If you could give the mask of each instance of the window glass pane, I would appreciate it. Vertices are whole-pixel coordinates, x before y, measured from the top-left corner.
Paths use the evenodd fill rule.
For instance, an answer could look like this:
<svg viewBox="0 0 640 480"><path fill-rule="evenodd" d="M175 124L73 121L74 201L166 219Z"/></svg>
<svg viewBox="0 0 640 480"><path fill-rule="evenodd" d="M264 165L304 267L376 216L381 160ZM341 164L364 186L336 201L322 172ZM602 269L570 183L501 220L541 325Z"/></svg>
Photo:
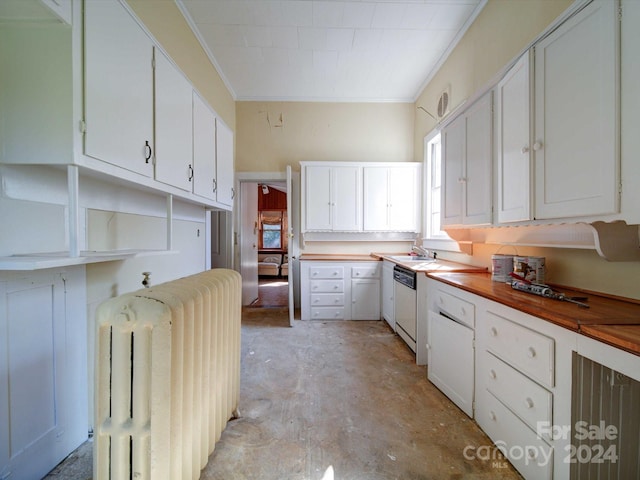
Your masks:
<svg viewBox="0 0 640 480"><path fill-rule="evenodd" d="M263 248L281 248L281 231L277 230L264 230L262 238L263 242Z"/></svg>

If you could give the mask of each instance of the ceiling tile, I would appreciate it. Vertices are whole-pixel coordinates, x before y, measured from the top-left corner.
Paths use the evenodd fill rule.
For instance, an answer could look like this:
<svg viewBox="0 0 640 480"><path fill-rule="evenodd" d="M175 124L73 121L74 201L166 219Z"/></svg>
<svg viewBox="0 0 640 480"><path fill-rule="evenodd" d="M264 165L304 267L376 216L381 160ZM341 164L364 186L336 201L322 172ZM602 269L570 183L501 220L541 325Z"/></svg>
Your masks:
<svg viewBox="0 0 640 480"><path fill-rule="evenodd" d="M487 0L174 0L184 7L183 12L211 55L235 98L240 99L282 100L293 99L360 101L411 101L419 94L418 90L469 21L477 15Z"/></svg>

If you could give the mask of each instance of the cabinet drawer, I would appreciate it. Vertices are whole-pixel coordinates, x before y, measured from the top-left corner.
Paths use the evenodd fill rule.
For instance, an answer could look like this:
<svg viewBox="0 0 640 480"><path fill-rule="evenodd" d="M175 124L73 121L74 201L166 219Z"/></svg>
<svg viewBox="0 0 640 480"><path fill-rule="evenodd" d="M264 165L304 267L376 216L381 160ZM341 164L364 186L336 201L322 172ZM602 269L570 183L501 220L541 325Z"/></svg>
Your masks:
<svg viewBox="0 0 640 480"><path fill-rule="evenodd" d="M333 319L336 320L340 320L344 319L344 307L311 307L311 318L315 320L329 320Z"/></svg>
<svg viewBox="0 0 640 480"><path fill-rule="evenodd" d="M482 353L485 357L486 368L482 373L487 375L486 385L488 390L535 431L537 427L537 422L547 422L552 425L552 394L548 391L491 354L486 351Z"/></svg>
<svg viewBox="0 0 640 480"><path fill-rule="evenodd" d="M472 328L475 328L475 306L472 304L455 296L438 289L434 301L436 310L444 313L458 321Z"/></svg>
<svg viewBox="0 0 640 480"><path fill-rule="evenodd" d="M478 421L490 438L500 446L501 450L520 473L527 479L551 479L553 468L553 450L546 442L541 439L497 399L486 390L480 393L485 396L479 416Z"/></svg>
<svg viewBox="0 0 640 480"><path fill-rule="evenodd" d="M554 387L554 340L488 311L485 324L488 349L497 356L535 380L550 387Z"/></svg>
<svg viewBox="0 0 640 480"><path fill-rule="evenodd" d="M340 266L312 266L309 271L309 275L311 279L340 279L344 278L344 267Z"/></svg>
<svg viewBox="0 0 640 480"><path fill-rule="evenodd" d="M338 294L311 294L311 307L320 306L344 306L344 296L343 292Z"/></svg>
<svg viewBox="0 0 640 480"><path fill-rule="evenodd" d="M379 265L370 265L366 266L360 266L352 268L352 278L379 278L380 273L380 269Z"/></svg>
<svg viewBox="0 0 640 480"><path fill-rule="evenodd" d="M311 289L311 293L333 293L344 292L344 280L311 280L310 285Z"/></svg>

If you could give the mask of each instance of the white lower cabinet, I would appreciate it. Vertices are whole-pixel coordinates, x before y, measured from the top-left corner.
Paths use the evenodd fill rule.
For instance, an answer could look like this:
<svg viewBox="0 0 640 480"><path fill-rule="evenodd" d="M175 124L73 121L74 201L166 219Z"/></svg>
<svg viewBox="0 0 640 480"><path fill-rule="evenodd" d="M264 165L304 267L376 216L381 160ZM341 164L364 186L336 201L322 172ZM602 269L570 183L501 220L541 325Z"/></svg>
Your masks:
<svg viewBox="0 0 640 480"><path fill-rule="evenodd" d="M89 422L88 417L86 290L85 266L58 270L44 270L36 273L0 275L0 478L22 479L43 477L76 448L87 439Z"/></svg>
<svg viewBox="0 0 640 480"><path fill-rule="evenodd" d="M429 280L427 287L427 302L428 312L427 329L428 379L446 395L466 414L473 418L473 409L475 358L474 346L475 306L468 294L453 287Z"/></svg>
<svg viewBox="0 0 640 480"><path fill-rule="evenodd" d="M307 261L301 260L301 320L380 320L380 262L343 262Z"/></svg>
<svg viewBox="0 0 640 480"><path fill-rule="evenodd" d="M395 332L395 317L394 312L395 308L394 295L394 284L393 273L394 263L386 260L382 264L382 317Z"/></svg>
<svg viewBox="0 0 640 480"><path fill-rule="evenodd" d="M550 433L571 428L572 353L577 349L578 336L575 332L429 277L427 283L428 329L428 378L468 415L472 416L494 444L526 479L569 478L570 435L554 436Z"/></svg>
<svg viewBox="0 0 640 480"><path fill-rule="evenodd" d="M475 417L477 422L521 474L527 479L569 478L569 463L565 462L571 438L552 438L549 432L558 427L569 428L571 424L571 356L576 347L577 334L546 321L494 302L482 298L478 312L476 335L476 372Z"/></svg>

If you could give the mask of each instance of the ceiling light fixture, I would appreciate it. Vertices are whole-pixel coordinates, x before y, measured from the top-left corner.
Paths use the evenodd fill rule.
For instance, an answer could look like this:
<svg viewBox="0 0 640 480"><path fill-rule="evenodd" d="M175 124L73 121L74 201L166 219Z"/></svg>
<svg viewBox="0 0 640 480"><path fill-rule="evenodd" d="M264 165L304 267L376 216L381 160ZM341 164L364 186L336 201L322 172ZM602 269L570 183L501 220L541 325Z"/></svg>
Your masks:
<svg viewBox="0 0 640 480"><path fill-rule="evenodd" d="M267 185L263 184L262 185L262 193L265 195L269 194L269 189Z"/></svg>

